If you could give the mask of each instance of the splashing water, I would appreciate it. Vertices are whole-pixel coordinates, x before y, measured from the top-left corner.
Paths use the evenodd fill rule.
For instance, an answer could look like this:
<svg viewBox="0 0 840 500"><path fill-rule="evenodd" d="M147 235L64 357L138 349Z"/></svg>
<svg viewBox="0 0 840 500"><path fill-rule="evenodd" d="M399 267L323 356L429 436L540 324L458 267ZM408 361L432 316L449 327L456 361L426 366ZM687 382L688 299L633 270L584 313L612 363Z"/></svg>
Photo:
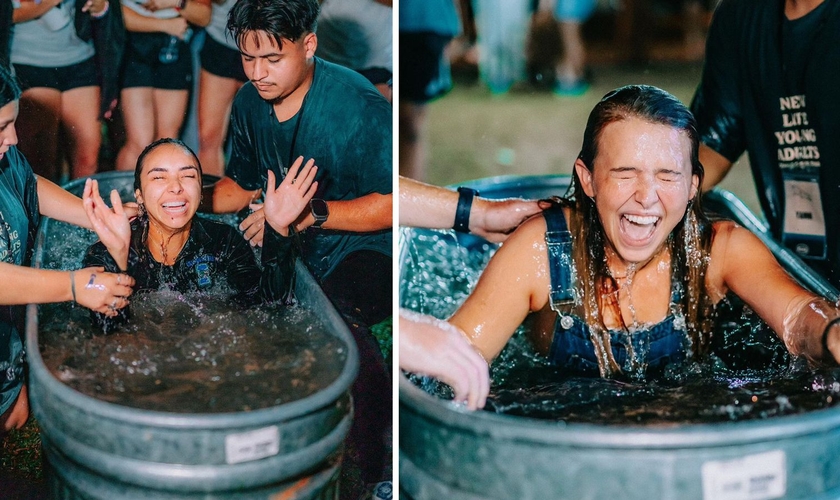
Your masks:
<svg viewBox="0 0 840 500"><path fill-rule="evenodd" d="M73 303L39 305L39 346L45 365L61 382L85 394L109 402L142 409L183 413L212 413L256 410L302 399L324 389L339 377L347 360L347 346L324 325L315 312L302 307L264 307L241 310L229 304L222 286L213 294L185 295L165 290L131 296L132 321L106 337L91 323L88 310ZM41 266L48 269L77 269L87 246L97 239L92 232L55 221L50 222L59 226L50 228L43 247L49 249ZM228 216L210 218L229 223L235 220Z"/></svg>
<svg viewBox="0 0 840 500"><path fill-rule="evenodd" d="M802 360L792 359L775 333L735 296L731 295L718 305L712 343L713 354L701 363L691 359L679 366L669 366L664 373L654 377L640 378L634 373L615 379L574 376L552 365L532 347L522 326L491 366L492 388L485 411L546 420L624 425L670 425L760 419L807 412L834 406L840 396L840 369L811 369ZM401 285L401 306L441 318L447 318L465 299L496 247L491 245L463 247L452 233L411 230L402 232ZM430 378L410 375L410 380L427 392L450 400L453 394L448 386ZM679 308L671 307L678 323L686 321ZM593 334L593 341L606 337Z"/></svg>

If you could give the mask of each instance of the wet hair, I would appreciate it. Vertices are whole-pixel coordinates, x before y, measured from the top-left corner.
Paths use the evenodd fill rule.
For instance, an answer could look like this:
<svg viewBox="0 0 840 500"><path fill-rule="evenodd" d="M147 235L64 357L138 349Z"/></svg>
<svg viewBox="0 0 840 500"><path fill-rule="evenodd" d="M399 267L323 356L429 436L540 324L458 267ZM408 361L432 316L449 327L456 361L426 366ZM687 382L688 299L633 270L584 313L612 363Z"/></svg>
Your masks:
<svg viewBox="0 0 840 500"><path fill-rule="evenodd" d="M171 144L179 147L185 152L189 154L194 160L198 169L199 175L199 182L201 182L201 177L203 174L200 162L194 151L181 140L172 138L163 138L155 141L150 144L142 151L137 160L134 175L134 189L139 191L141 184L141 174L147 155L159 147L167 144Z"/></svg>
<svg viewBox="0 0 840 500"><path fill-rule="evenodd" d="M698 193L689 203L685 215L673 230L666 243L670 250L673 279L680 280L681 298L677 306L684 314L693 354L702 355L707 353L711 344L712 306L705 282L711 246L711 224L701 208L699 186ZM602 133L609 124L631 118L635 118L678 129L689 139L692 174L698 176L700 186L705 173L698 157L699 142L695 118L682 102L667 92L653 86L633 85L619 88L606 94L591 112L585 129L581 151L578 157L590 172L596 167ZM570 224L573 240L586 243L573 246L573 258L582 293L582 315L590 325L595 324L601 327L607 343L609 338L597 300L588 301L586 297L602 297L618 290L617 284L610 275L606 260L604 229L594 201L583 193L580 180L575 170L566 203L573 207ZM611 350L607 348L599 355L611 361ZM579 278L592 276L593 280Z"/></svg>
<svg viewBox="0 0 840 500"><path fill-rule="evenodd" d="M250 34L254 36L257 43L256 32L261 31L274 38L278 47L282 47L282 39L294 42L308 34L316 31L320 5L318 0L238 0L229 13L226 29L238 46L241 46L243 38Z"/></svg>
<svg viewBox="0 0 840 500"><path fill-rule="evenodd" d="M20 99L21 90L14 76L12 76L10 72L0 64L0 107L3 107L12 102Z"/></svg>

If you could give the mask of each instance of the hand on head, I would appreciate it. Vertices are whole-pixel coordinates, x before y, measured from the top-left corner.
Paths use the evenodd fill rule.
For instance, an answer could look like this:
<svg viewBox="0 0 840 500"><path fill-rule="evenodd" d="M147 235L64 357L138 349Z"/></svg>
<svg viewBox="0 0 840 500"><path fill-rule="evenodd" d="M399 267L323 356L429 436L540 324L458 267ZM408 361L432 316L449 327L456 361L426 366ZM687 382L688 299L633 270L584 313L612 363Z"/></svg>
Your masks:
<svg viewBox="0 0 840 500"><path fill-rule="evenodd" d="M74 299L79 304L110 317L116 316L118 310L123 308L129 304L128 297L132 294L135 281L131 276L124 274L106 273L102 267L90 267L75 271L70 274Z"/></svg>
<svg viewBox="0 0 840 500"><path fill-rule="evenodd" d="M268 171L267 189L265 195L265 202L263 208L266 220L276 231L284 236L288 235L289 226L297 221L304 212L317 189L318 183L314 180L317 170L312 158L303 165L303 157L298 157L292 165L282 182L275 189L275 177L272 171Z"/></svg>
<svg viewBox="0 0 840 500"><path fill-rule="evenodd" d="M455 394L455 401L465 402L470 410L480 409L485 405L490 386L488 364L471 344L461 330L447 322L407 311L400 311L400 341L399 349L400 369L434 377L451 386Z"/></svg>

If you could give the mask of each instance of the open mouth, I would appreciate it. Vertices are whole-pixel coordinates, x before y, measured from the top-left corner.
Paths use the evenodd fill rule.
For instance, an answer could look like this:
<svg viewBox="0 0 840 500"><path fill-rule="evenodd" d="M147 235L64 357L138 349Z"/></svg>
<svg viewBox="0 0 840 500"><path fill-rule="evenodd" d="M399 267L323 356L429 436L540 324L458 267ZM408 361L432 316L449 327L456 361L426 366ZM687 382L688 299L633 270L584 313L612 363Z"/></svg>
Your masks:
<svg viewBox="0 0 840 500"><path fill-rule="evenodd" d="M168 202L161 205L164 211L169 214L174 215L185 213L187 207L187 203L183 201L179 202Z"/></svg>
<svg viewBox="0 0 840 500"><path fill-rule="evenodd" d="M620 228L622 232L628 239L630 243L642 244L646 243L650 240L659 224L661 217L650 215L643 215L623 214L620 220Z"/></svg>

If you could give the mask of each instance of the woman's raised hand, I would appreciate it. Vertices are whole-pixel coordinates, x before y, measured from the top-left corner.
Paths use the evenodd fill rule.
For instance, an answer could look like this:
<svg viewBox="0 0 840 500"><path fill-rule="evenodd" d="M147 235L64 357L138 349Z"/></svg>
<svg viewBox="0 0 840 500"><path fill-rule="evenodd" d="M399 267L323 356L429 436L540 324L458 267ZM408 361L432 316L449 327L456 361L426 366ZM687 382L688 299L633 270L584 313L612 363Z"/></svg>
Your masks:
<svg viewBox="0 0 840 500"><path fill-rule="evenodd" d="M284 236L288 235L289 228L301 215L316 192L318 184L314 179L317 169L312 158L303 165L303 156L297 158L280 184L275 189L275 177L272 171L268 169L268 178L263 209L266 221L279 233Z"/></svg>
<svg viewBox="0 0 840 500"><path fill-rule="evenodd" d="M74 300L81 305L110 317L116 316L118 310L128 305L128 297L132 294L135 281L131 276L124 274L106 273L102 267L91 267L71 272L71 277Z"/></svg>
<svg viewBox="0 0 840 500"><path fill-rule="evenodd" d="M94 230L111 255L115 260L120 269L127 269L128 255L131 236L131 230L127 214L124 209L117 190L112 190L110 196L113 208L109 208L101 197L98 188L98 181L89 178L84 186L83 201L84 208Z"/></svg>

